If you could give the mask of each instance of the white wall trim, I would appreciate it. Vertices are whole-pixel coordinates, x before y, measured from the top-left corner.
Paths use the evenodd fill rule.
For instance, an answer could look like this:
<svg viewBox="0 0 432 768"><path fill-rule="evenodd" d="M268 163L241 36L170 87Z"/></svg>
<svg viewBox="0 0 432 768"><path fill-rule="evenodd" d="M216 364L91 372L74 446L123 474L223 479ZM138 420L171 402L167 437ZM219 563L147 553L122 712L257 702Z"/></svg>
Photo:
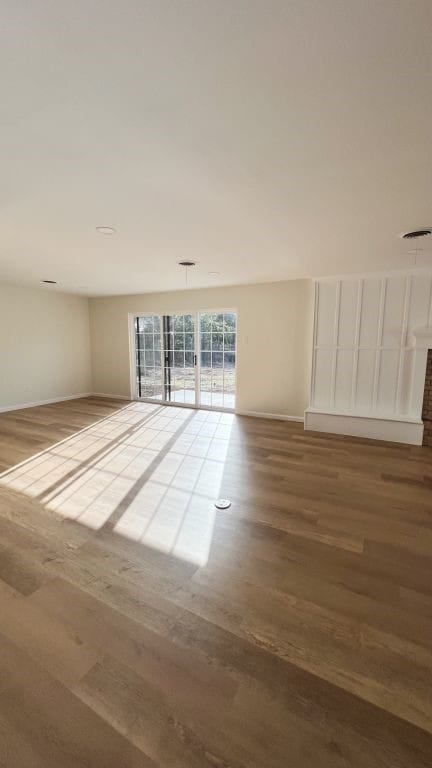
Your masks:
<svg viewBox="0 0 432 768"><path fill-rule="evenodd" d="M222 412L230 412L240 416L248 416L252 417L290 421L304 423L304 417L293 416L289 415L265 412L259 412L253 411L224 409L215 407L211 408L204 406L199 406L195 408L186 404L174 403L167 403L161 402L160 405L164 405L168 407L178 407L191 408L191 410L214 410ZM128 401L129 403L130 399L129 397L103 393L91 393L91 396L105 398ZM157 401L149 399L143 399L141 400L134 400L134 402L148 402L157 404Z"/></svg>
<svg viewBox="0 0 432 768"><path fill-rule="evenodd" d="M312 403L314 395L315 389L316 362L317 330L318 305L319 297L319 285L316 281L314 284L314 312L312 328L312 341L310 353L311 355L310 378L309 395L309 403Z"/></svg>
<svg viewBox="0 0 432 768"><path fill-rule="evenodd" d="M314 282L331 282L339 280L355 280L373 278L395 277L403 275L414 275L426 273L429 274L431 269L430 265L407 268L403 267L396 269L347 273L339 273L331 275L316 275L309 278Z"/></svg>
<svg viewBox="0 0 432 768"><path fill-rule="evenodd" d="M96 392L92 392L89 396L116 400L127 401L129 402L133 400L133 398L116 394L112 394Z"/></svg>
<svg viewBox="0 0 432 768"><path fill-rule="evenodd" d="M259 418L272 419L299 422L304 423L304 417L300 417L282 414L277 414L273 413L250 411L240 410L236 410L234 414L241 416L247 416Z"/></svg>
<svg viewBox="0 0 432 768"><path fill-rule="evenodd" d="M363 289L364 283L363 279L358 281L357 300L355 319L354 348L352 370L351 388L350 397L350 405L351 409L355 408L357 396L357 379L358 369L359 347L361 320L361 316L363 296Z"/></svg>
<svg viewBox="0 0 432 768"><path fill-rule="evenodd" d="M12 405L4 406L0 406L0 413L24 409L46 405L61 402L78 399L89 397L93 394L88 392L75 395L66 396L55 398Z"/></svg>
<svg viewBox="0 0 432 768"><path fill-rule="evenodd" d="M340 316L341 290L341 281L337 281L336 286L336 291L334 315L333 326L333 344L332 367L330 391L331 404L334 406L335 400L336 385L337 365L338 361L336 351L339 338Z"/></svg>
<svg viewBox="0 0 432 768"><path fill-rule="evenodd" d="M383 417L374 414L366 415L341 413L325 411L310 408L305 411L305 430L333 433L350 436L354 436L415 445L421 445L423 437L423 423L420 419L397 417L393 416Z"/></svg>

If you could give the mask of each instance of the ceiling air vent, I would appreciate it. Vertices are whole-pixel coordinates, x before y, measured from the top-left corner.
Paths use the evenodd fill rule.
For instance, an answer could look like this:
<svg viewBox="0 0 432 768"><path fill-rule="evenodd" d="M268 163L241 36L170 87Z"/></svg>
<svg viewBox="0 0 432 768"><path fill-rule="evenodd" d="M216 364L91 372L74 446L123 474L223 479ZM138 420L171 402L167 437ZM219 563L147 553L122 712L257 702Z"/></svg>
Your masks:
<svg viewBox="0 0 432 768"><path fill-rule="evenodd" d="M424 229L420 229L404 233L401 235L402 239L408 239L406 240L414 239L431 235L432 233L432 228L422 228Z"/></svg>

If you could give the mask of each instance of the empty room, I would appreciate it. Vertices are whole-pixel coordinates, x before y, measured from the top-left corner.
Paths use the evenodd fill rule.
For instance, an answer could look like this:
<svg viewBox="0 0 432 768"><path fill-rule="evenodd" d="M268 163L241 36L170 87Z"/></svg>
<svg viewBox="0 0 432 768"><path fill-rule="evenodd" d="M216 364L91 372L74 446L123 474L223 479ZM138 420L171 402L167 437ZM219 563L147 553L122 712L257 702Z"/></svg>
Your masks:
<svg viewBox="0 0 432 768"><path fill-rule="evenodd" d="M1 141L0 208L0 768L432 768L432 2L417 0L3 0L0 22Z"/></svg>

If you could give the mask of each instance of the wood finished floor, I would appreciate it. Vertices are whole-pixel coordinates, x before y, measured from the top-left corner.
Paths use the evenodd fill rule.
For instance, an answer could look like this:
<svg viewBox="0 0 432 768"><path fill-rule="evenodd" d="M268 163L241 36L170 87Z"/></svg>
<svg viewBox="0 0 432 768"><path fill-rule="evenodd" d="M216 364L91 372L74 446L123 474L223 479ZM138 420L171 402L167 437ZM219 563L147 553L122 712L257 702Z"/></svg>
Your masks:
<svg viewBox="0 0 432 768"><path fill-rule="evenodd" d="M300 424L89 399L0 414L0 472L31 459L0 478L0 767L5 768L299 768L431 768L432 756L432 450L305 432ZM213 495L230 497L231 509L213 513Z"/></svg>

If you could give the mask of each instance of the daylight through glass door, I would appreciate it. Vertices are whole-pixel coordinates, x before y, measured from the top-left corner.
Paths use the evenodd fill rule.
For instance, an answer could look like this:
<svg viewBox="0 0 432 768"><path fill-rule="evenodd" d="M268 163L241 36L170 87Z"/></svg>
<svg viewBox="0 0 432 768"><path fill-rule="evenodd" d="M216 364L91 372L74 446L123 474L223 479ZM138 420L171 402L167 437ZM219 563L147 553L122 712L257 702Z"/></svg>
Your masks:
<svg viewBox="0 0 432 768"><path fill-rule="evenodd" d="M204 312L197 314L150 315L134 317L136 389L136 398L176 403L184 405L234 409L236 385L236 349L237 317L235 312Z"/></svg>
<svg viewBox="0 0 432 768"><path fill-rule="evenodd" d="M199 319L200 323L200 404L208 406L234 409L235 405L236 377L236 347L237 317L235 312L222 312L220 313L200 313Z"/></svg>
<svg viewBox="0 0 432 768"><path fill-rule="evenodd" d="M189 314L135 317L136 389L137 398L152 399L194 405L196 401L196 364L195 341L195 317Z"/></svg>
<svg viewBox="0 0 432 768"><path fill-rule="evenodd" d="M172 402L192 405L196 405L196 382L195 329L195 317L191 314L178 314L162 316L163 332L162 340L163 344L164 401Z"/></svg>

